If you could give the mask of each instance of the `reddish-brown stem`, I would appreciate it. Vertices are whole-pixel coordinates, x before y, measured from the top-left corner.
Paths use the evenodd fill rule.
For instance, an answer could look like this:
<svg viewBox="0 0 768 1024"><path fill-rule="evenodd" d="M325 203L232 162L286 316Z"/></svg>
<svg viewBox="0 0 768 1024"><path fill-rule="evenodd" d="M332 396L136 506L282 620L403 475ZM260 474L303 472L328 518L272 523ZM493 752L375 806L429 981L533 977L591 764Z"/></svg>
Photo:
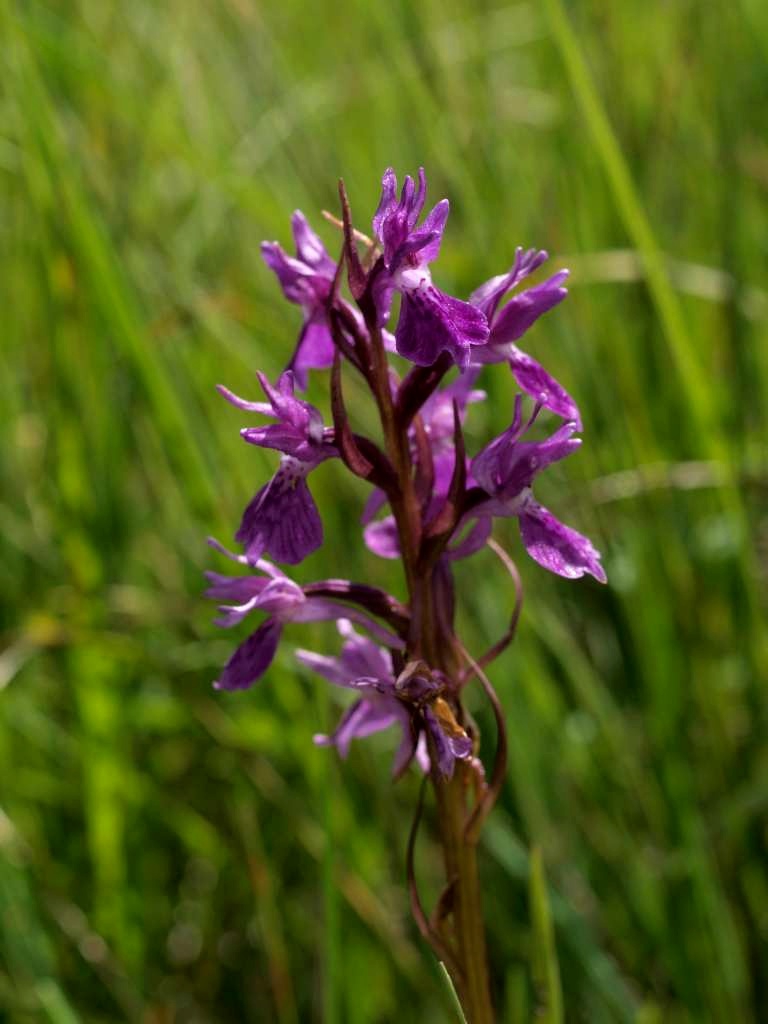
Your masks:
<svg viewBox="0 0 768 1024"><path fill-rule="evenodd" d="M457 958L461 974L454 979L468 1020L474 1024L493 1024L495 1019L489 989L486 947L476 855L476 843L466 837L467 797L471 789L470 767L462 762L457 762L453 777L447 781L436 769L431 775L437 801L446 874L449 884L452 883L452 910Z"/></svg>
<svg viewBox="0 0 768 1024"><path fill-rule="evenodd" d="M374 323L370 323L372 359L372 381L385 441L386 452L397 474L399 482L399 494L392 499L392 508L396 522L408 589L412 596L416 584L415 573L421 534L421 519L419 505L415 491L409 442L407 432L399 427L395 414L389 375L389 368L380 327Z"/></svg>
<svg viewBox="0 0 768 1024"><path fill-rule="evenodd" d="M490 994L487 964L487 955L476 854L477 830L466 829L472 815L468 805L473 790L472 767L464 762L457 761L452 779L445 779L437 767L436 752L430 748L430 758L433 766L431 777L436 797L447 884L452 890L453 945L459 970L454 980L468 1020L474 1024L493 1024L494 1014ZM412 595L412 633L416 630L421 655L431 666L455 674L457 669L453 664L453 646L439 643L434 624L431 572L418 578L417 591Z"/></svg>
<svg viewBox="0 0 768 1024"><path fill-rule="evenodd" d="M451 910L453 940L451 944L456 963L452 973L468 1020L473 1024L493 1024L495 1018L490 995L485 936L476 854L477 829L467 830L470 813L468 801L472 788L472 767L457 760L453 777L446 780L437 768L436 752L431 750L432 780L437 802L447 885L452 889ZM414 488L407 428L396 421L389 421L393 434L388 438L387 452L399 475L403 501L398 508L392 507L398 526L408 583L411 608L410 658L421 657L433 668L442 670L455 679L459 674L455 662L456 643L447 643L438 635L433 590L433 568L419 564L421 522L416 533L408 510L420 512Z"/></svg>

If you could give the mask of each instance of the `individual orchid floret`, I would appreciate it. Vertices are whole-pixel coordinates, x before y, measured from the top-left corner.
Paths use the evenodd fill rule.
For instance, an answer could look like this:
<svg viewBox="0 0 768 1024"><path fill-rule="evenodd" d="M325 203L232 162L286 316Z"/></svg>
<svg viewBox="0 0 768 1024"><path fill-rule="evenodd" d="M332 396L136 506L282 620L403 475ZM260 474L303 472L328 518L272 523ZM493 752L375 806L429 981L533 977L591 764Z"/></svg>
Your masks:
<svg viewBox="0 0 768 1024"><path fill-rule="evenodd" d="M469 365L471 348L485 343L489 335L485 315L476 307L447 295L433 285L429 266L438 256L449 209L448 200L444 199L435 206L417 228L417 223L425 202L426 182L423 168L419 170L418 189L410 176L406 177L398 201L396 173L390 167L383 176L381 200L373 220L373 230L383 249L383 260L386 271L377 287L377 302L382 323L388 317L393 290L402 293L401 309L395 336L398 353L420 366L429 366L446 350L462 370Z"/></svg>
<svg viewBox="0 0 768 1024"><path fill-rule="evenodd" d="M261 248L263 258L276 275L286 298L300 306L304 316L301 332L288 368L294 371L298 385L303 390L307 387L308 369L325 369L331 366L335 352L328 319L327 305L336 272L336 265L327 252L320 239L300 211L295 211L290 221L296 249L296 257L289 257L277 242L263 242Z"/></svg>
<svg viewBox="0 0 768 1024"><path fill-rule="evenodd" d="M335 685L355 690L360 696L346 711L332 735L315 735L315 744L322 746L335 746L343 760L347 757L352 740L369 736L393 726L400 726L402 738L393 762L393 775L399 777L415 755L424 772L428 770L429 762L424 741L419 743L405 704L396 697L391 653L356 631L348 620L342 619L338 622L338 629L344 640L340 657L330 657L299 649L295 654L300 662Z"/></svg>
<svg viewBox="0 0 768 1024"><path fill-rule="evenodd" d="M393 763L393 775L400 776L415 757L424 772L429 770L429 746L436 752L438 769L448 778L452 775L456 760L471 757L473 742L456 720L446 700L440 695L444 686L425 675L406 673L395 679L391 654L354 630L350 622L341 619L337 625L344 641L340 657L328 657L305 650L296 651L298 659L306 666L337 686L355 690L360 696L346 711L331 736L319 734L315 738L316 745L335 746L342 758L346 759L352 740L364 738L395 725L402 729L402 739Z"/></svg>
<svg viewBox="0 0 768 1024"><path fill-rule="evenodd" d="M250 402L236 396L223 387L218 388L225 398L240 409L273 417L277 421L266 426L244 428L240 434L248 443L282 452L279 469L273 478L258 491L245 510L236 538L244 547L249 560L254 561L266 553L279 562L296 564L321 545L323 534L320 516L306 482L307 475L320 464L337 453L324 428L321 413L309 403L294 396L294 374L286 370L274 388L262 373L257 375L268 402Z"/></svg>
<svg viewBox="0 0 768 1024"><path fill-rule="evenodd" d="M601 582L606 581L599 554L588 539L560 522L533 498L531 487L536 475L549 465L568 456L580 446L581 440L572 436L576 429L574 422L565 423L550 437L540 441L527 442L520 439L535 417L522 425L522 403L519 395L515 403L514 421L509 429L490 442L472 461L471 469L475 482L489 497L474 508L472 515L487 521L478 533L490 533L489 517L518 517L524 546L532 558L549 571L568 578L578 578L588 573Z"/></svg>
<svg viewBox="0 0 768 1024"><path fill-rule="evenodd" d="M518 247L513 265L509 272L491 279L477 289L470 297L470 302L484 313L489 323L490 333L486 344L472 348L471 355L473 364L508 362L518 386L541 405L568 420L573 420L581 428L580 414L577 405L564 388L534 359L515 344L540 316L561 302L567 296L567 289L563 286L569 272L562 269L543 283L517 293L502 307L503 298L548 259L546 251L529 250L525 251Z"/></svg>
<svg viewBox="0 0 768 1024"><path fill-rule="evenodd" d="M381 625L363 610L349 606L333 598L308 594L298 585L267 560L259 559L253 566L260 574L234 577L212 572L205 573L210 585L205 596L220 602L217 625L227 629L237 625L248 615L255 612L266 613L267 617L255 631L237 648L213 686L218 689L236 690L249 688L263 675L272 663L285 624L320 621L354 620L383 642L396 649L404 646L399 637ZM246 564L245 557L232 554L216 542L210 541L214 548L241 564Z"/></svg>

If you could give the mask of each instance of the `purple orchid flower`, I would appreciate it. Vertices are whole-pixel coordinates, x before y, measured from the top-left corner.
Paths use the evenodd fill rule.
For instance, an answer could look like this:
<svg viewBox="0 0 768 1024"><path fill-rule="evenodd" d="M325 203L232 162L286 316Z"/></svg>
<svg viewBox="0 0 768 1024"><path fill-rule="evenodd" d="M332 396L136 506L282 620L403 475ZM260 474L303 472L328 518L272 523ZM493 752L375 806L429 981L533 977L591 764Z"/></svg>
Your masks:
<svg viewBox="0 0 768 1024"><path fill-rule="evenodd" d="M531 487L535 476L549 465L568 456L581 445L581 439L572 436L577 428L574 422L564 423L553 435L541 441L527 442L520 440L537 415L538 407L527 423L522 425L522 398L518 395L515 401L514 419L511 427L492 441L472 461L472 474L477 483L490 497L474 509L471 515L479 518L474 533L474 544L467 544L461 554L466 555L480 547L489 533L493 516L518 518L523 542L530 556L549 571L568 578L579 578L587 572L600 582L606 582L606 576L600 561L600 555L587 538L560 522L533 498Z"/></svg>
<svg viewBox="0 0 768 1024"><path fill-rule="evenodd" d="M260 558L254 563L229 551L212 538L208 543L217 550L239 564L257 569L261 574L235 577L207 571L205 575L210 584L205 596L224 603L219 605L220 616L215 623L224 628L234 627L252 612L264 612L268 616L261 624L234 652L214 685L215 689L236 690L249 688L265 673L273 661L284 626L289 623L324 621L354 620L383 642L397 650L404 646L402 640L364 612L332 598L307 595L304 589L266 560Z"/></svg>
<svg viewBox="0 0 768 1024"><path fill-rule="evenodd" d="M387 319L394 289L402 294L401 310L395 336L398 353L418 365L429 366L446 350L463 371L469 365L471 347L484 344L488 338L488 326L483 312L478 308L447 295L433 285L429 265L437 258L449 209L448 199L444 199L433 208L417 229L416 224L425 203L426 185L424 170L420 167L418 189L410 176L406 176L398 202L397 197L397 178L390 167L383 176L381 198L373 220L373 230L383 247L383 258L386 271L377 285L377 303L382 323Z"/></svg>
<svg viewBox="0 0 768 1024"><path fill-rule="evenodd" d="M354 630L350 620L340 619L337 625L344 640L340 657L329 657L301 649L295 652L300 662L335 685L355 690L361 695L347 710L331 736L319 734L314 737L315 743L321 746L335 746L342 758L346 759L352 739L366 737L395 725L402 729L402 738L393 762L393 774L396 778L403 773L414 756L424 771L429 769L429 761L424 740L416 737L406 705L396 697L391 653Z"/></svg>
<svg viewBox="0 0 768 1024"><path fill-rule="evenodd" d="M277 561L295 565L322 544L323 532L319 513L306 483L306 476L326 459L336 456L337 452L329 438L333 431L324 429L321 414L314 406L294 396L294 377L292 371L284 371L274 388L262 373L256 375L269 402L248 402L219 385L219 392L239 409L273 417L278 421L268 426L244 428L240 434L248 443L280 451L282 455L278 471L268 483L258 491L245 510L236 540L244 545L248 559L253 562L266 553Z"/></svg>
<svg viewBox="0 0 768 1024"><path fill-rule="evenodd" d="M577 424L577 429L581 429L581 419L576 403L564 388L533 358L515 344L540 316L561 302L568 295L563 283L570 272L561 270L541 284L524 290L515 295L500 309L500 304L505 296L547 260L548 254L544 251L531 250L525 251L518 247L513 265L508 273L490 279L473 292L469 301L484 312L489 324L490 333L486 344L473 347L470 354L473 364L494 363L507 361L520 388L542 406Z"/></svg>
<svg viewBox="0 0 768 1024"><path fill-rule="evenodd" d="M302 663L335 685L357 691L361 696L347 710L331 736L316 734L315 743L322 746L335 746L345 760L353 739L366 737L395 725L402 729L402 739L393 762L393 776L399 777L414 758L424 772L429 771L428 733L436 752L439 770L448 778L452 775L456 759L470 758L472 751L472 741L455 721L440 697L438 683L416 674L403 681L394 678L391 654L354 630L351 622L342 619L337 624L344 641L340 657L329 657L300 649L295 654Z"/></svg>
<svg viewBox="0 0 768 1024"><path fill-rule="evenodd" d="M326 369L332 365L334 352L327 311L327 304L336 271L336 264L330 257L317 234L312 230L303 214L297 210L292 214L291 225L296 251L296 257L289 257L277 242L263 242L261 248L263 258L276 275L286 298L302 308L304 320L295 349L287 367L294 372L299 389L306 390L309 369Z"/></svg>

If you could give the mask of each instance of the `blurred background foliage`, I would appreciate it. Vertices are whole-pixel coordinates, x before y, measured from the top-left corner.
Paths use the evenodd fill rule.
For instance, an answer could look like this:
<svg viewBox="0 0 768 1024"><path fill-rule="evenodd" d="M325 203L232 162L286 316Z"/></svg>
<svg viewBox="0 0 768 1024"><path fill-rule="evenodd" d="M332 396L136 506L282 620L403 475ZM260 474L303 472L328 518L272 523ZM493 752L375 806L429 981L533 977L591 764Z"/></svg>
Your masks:
<svg viewBox="0 0 768 1024"><path fill-rule="evenodd" d="M573 274L570 300L534 328L526 345L578 397L585 419L585 449L542 481L541 498L603 549L610 586L551 578L524 557L512 522L497 532L518 558L528 595L516 643L493 668L512 738L509 781L481 845L495 989L503 1020L559 1019L557 954L565 1020L591 1022L748 1022L768 1019L768 885L765 590L768 554L766 451L768 200L768 6L759 1L525 3L208 0L2 0L0 159L0 480L0 1017L15 1022L438 1022L452 1019L451 1001L409 918L404 891L404 847L418 780L389 783L392 737L356 746L345 766L310 741L339 715L335 696L295 667L288 642L268 678L249 694L214 694L209 685L238 638L216 632L200 590L203 567L219 567L205 534L229 541L244 505L274 462L237 438L244 416L218 399L215 382L253 395L255 370L280 371L296 337L299 312L284 303L258 252L262 238L289 240L288 214L301 206L334 249L339 240L321 218L343 173L360 227L366 230L384 168L427 169L433 201L447 194L453 206L436 280L460 296L510 264L515 245L546 247ZM328 543L299 569L300 580L343 574L402 589L392 565L374 562L356 538L364 491L332 463L313 476ZM511 589L489 553L459 567L463 637L477 653L505 628ZM487 378L490 401L467 425L474 448L509 423L512 383L502 370ZM439 856L426 824L417 864L427 894L439 891ZM330 652L338 643L331 626L289 632L288 640ZM493 751L493 726L478 696L470 701ZM325 405L325 381L315 378L311 397ZM368 409L349 385L361 426Z"/></svg>

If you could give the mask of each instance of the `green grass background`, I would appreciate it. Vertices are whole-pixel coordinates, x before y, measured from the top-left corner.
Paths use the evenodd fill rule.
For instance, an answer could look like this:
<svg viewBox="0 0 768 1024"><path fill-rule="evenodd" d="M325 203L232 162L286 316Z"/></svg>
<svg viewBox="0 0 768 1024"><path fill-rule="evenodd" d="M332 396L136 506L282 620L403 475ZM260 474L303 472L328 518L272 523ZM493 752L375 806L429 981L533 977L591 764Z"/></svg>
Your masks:
<svg viewBox="0 0 768 1024"><path fill-rule="evenodd" d="M220 566L203 537L230 539L242 508L274 462L237 438L245 418L215 395L215 382L252 395L255 369L278 373L297 335L298 311L284 303L258 252L262 238L288 240L288 214L299 206L318 224L343 173L361 228L375 207L382 170L427 168L433 200L448 194L453 206L436 281L459 296L510 264L515 245L545 247L573 273L570 299L531 330L527 345L578 398L585 420L584 451L542 478L539 497L603 549L610 586L553 579L525 558L512 521L497 528L519 562L528 595L517 641L491 672L505 707L511 747L509 779L480 848L496 997L503 1021L748 1022L768 1020L768 883L765 590L768 561L766 466L768 359L768 6L758 0L499 3L210 0L4 0L0 5L0 949L0 1019L30 1022L439 1022L457 1019L440 973L411 924L404 892L404 845L418 786L415 776L390 785L391 737L356 746L345 765L310 741L339 715L334 695L294 666L291 644L335 648L333 628L293 629L271 675L249 694L216 695L209 685L238 637L216 631L201 593L201 570ZM326 525L327 545L298 570L301 580L343 574L401 588L393 567L370 559L357 537L364 490L330 463L312 477ZM459 567L463 638L478 653L505 628L511 588L489 553ZM474 449L509 421L512 384L498 369L467 430ZM419 844L418 871L427 900L439 892L439 856L429 815ZM470 702L493 751L493 724L478 695ZM350 389L351 405L363 423L363 397Z"/></svg>

